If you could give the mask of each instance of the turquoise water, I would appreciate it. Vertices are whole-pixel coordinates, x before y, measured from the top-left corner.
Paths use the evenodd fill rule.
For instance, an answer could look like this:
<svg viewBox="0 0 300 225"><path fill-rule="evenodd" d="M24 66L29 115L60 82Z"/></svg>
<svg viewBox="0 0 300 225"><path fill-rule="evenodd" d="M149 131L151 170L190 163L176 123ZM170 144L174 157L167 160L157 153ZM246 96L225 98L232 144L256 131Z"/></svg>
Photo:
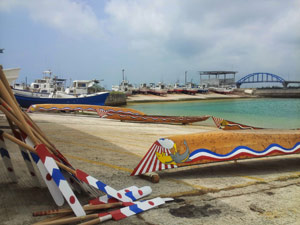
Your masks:
<svg viewBox="0 0 300 225"><path fill-rule="evenodd" d="M300 128L300 99L295 99L262 98L258 99L241 99L219 100L202 100L198 101L176 102L152 103L131 103L126 107L136 109L151 115L176 115L189 116L212 115L216 117L220 117L226 119L236 122L249 125L267 128L274 128L285 129ZM201 124L205 125L213 125L212 119Z"/></svg>

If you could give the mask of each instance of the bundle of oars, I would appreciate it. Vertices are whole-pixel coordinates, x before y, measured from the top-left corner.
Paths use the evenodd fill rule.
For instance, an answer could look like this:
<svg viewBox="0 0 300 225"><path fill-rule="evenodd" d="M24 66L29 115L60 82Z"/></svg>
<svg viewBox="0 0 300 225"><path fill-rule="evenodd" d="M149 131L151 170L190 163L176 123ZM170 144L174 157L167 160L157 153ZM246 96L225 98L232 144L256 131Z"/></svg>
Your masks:
<svg viewBox="0 0 300 225"><path fill-rule="evenodd" d="M106 207L127 206L124 208L120 209L121 215L132 215L154 207L164 203L164 200L160 198L144 202L133 202L151 193L151 188L147 186L141 188L133 187L118 191L84 172L78 169L74 169L68 161L57 149L54 145L31 119L26 113L22 111L18 104L2 70L2 66L0 66L0 109L5 115L12 130L13 135L0 130L1 155L13 181L17 180L10 159L9 153L5 145L4 138L8 139L13 142L19 145L24 159L31 175L36 179L32 163L32 159L35 162L55 202L58 206L62 206L65 198L70 207L69 212L73 211L76 217L80 217L83 219L97 218L97 222L109 219L109 217L114 219L118 218L117 213L113 211L103 214L86 215L86 211L93 211L95 208L88 206L83 207L72 190L80 191L82 189L98 196L103 192L107 195L102 197L97 200L92 201L98 204L116 202L112 205L102 205L101 207ZM58 225L63 223L54 223Z"/></svg>
<svg viewBox="0 0 300 225"><path fill-rule="evenodd" d="M83 206L84 211L85 209L86 214L85 216L77 217L75 216L70 208L58 209L44 211L34 212L32 216L38 216L53 215L45 219L34 224L37 225L54 225L75 223L78 222L82 225L87 225L98 224L98 223L113 219L114 220L120 220L128 217L148 210L163 204L168 201L172 201L172 198L162 198L158 197L153 199L144 201L130 202L120 202L112 199L111 203L105 203L99 200L102 198L91 200L88 204ZM110 211L103 211L108 209ZM136 188L135 186L130 188ZM106 198L108 197L102 196Z"/></svg>

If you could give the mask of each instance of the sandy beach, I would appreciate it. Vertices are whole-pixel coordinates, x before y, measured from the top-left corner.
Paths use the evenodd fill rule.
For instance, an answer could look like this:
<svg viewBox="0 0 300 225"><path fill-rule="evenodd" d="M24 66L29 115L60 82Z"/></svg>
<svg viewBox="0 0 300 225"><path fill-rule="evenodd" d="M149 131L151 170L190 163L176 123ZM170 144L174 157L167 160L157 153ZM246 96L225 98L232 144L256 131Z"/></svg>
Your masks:
<svg viewBox="0 0 300 225"><path fill-rule="evenodd" d="M140 186L150 185L153 191L149 199L157 196L174 197L175 201L141 214L117 222L109 221L105 224L230 224L296 224L300 219L300 172L299 156L295 155L277 157L268 159L246 160L235 162L216 163L175 169L159 172L160 182L155 184L141 178L128 176L156 139L177 134L184 134L217 130L212 127L202 127L201 123L192 125L178 125L131 123L105 119L101 119L92 115L45 113L34 113L30 115L56 146L68 159L74 167L83 170L104 182L117 189L122 189L133 185ZM41 219L31 216L32 212L56 208L46 187L42 184L43 188L34 187L16 145L8 141L7 143L18 178L18 184L10 183L6 172L0 174L1 207L0 212L1 224L31 224ZM86 204L89 197L85 195L78 195L82 204ZM0 126L8 125L4 116L0 115ZM1 172L5 170L3 163L0 163Z"/></svg>
<svg viewBox="0 0 300 225"><path fill-rule="evenodd" d="M186 101L199 100L220 99L226 99L241 98L245 98L254 97L252 96L233 94L227 94L210 93L206 94L197 94L193 95L181 94L168 94L164 96L152 95L153 94L144 95L142 94L132 95L126 98L128 103L149 102L153 102L174 101Z"/></svg>

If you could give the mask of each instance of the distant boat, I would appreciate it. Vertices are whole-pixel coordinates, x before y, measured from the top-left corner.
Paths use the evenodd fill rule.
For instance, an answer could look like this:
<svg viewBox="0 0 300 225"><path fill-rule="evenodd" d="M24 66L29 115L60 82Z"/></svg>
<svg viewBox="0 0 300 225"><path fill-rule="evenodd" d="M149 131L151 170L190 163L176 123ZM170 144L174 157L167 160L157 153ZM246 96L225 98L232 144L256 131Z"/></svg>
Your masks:
<svg viewBox="0 0 300 225"><path fill-rule="evenodd" d="M224 95L228 94L232 94L234 90L233 88L229 87L212 87L210 88L209 89L209 90L219 94L226 94Z"/></svg>
<svg viewBox="0 0 300 225"><path fill-rule="evenodd" d="M154 83L150 83L150 88L149 93L157 95L166 95L168 91L168 90L163 83L159 82L156 86Z"/></svg>
<svg viewBox="0 0 300 225"><path fill-rule="evenodd" d="M138 92L142 94L148 94L148 93L150 90L146 83L141 83L143 84L140 84Z"/></svg>
<svg viewBox="0 0 300 225"><path fill-rule="evenodd" d="M113 91L122 92L126 94L126 96L129 96L133 94L133 89L134 89L133 85L128 82L127 80L123 80L120 85L113 85L112 88Z"/></svg>
<svg viewBox="0 0 300 225"><path fill-rule="evenodd" d="M198 89L196 85L191 82L188 82L185 86L183 92L183 93L187 94L194 95L197 93L198 93Z"/></svg>
<svg viewBox="0 0 300 225"><path fill-rule="evenodd" d="M78 104L99 105L104 105L105 102L109 94L108 92L102 92L79 97L65 95L69 97L52 97L48 95L41 97L41 95L37 96L38 95L34 96L34 93L31 92L25 93L27 91L23 91L25 94L22 95L18 90L18 93L15 92L15 97L21 107L27 108L34 104ZM28 95L32 94L32 96Z"/></svg>
<svg viewBox="0 0 300 225"><path fill-rule="evenodd" d="M184 89L184 87L178 83L176 83L175 82L173 91L176 93L183 93Z"/></svg>

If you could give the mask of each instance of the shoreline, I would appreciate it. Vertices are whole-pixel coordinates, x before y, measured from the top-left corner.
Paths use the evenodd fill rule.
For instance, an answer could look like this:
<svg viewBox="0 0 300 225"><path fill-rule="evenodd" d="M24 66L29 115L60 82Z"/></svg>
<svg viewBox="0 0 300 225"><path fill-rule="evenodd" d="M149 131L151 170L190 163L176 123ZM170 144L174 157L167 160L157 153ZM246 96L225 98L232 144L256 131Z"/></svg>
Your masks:
<svg viewBox="0 0 300 225"><path fill-rule="evenodd" d="M257 96L250 96L233 94L229 94L227 95L214 93L210 93L208 94L203 94L189 95L191 96L184 94L167 94L166 96L148 95L138 94L127 97L126 102L129 103L142 103L161 102L167 102L186 101L207 100L213 100L232 99L253 98L257 98Z"/></svg>

